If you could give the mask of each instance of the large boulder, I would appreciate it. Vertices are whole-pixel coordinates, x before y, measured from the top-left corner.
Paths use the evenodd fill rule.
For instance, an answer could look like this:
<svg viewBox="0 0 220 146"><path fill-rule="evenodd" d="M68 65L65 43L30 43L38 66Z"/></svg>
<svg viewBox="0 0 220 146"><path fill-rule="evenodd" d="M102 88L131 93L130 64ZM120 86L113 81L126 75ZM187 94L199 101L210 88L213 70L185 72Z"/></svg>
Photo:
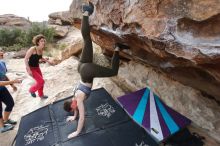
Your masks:
<svg viewBox="0 0 220 146"><path fill-rule="evenodd" d="M26 29L30 27L31 26L31 22L27 19L23 17L21 17L11 14L3 14L5 15L0 15L0 29L3 28L15 28Z"/></svg>
<svg viewBox="0 0 220 146"><path fill-rule="evenodd" d="M48 25L49 28L53 28L55 32L55 37L59 37L62 38L66 36L68 34L69 28L68 26L53 25Z"/></svg>
<svg viewBox="0 0 220 146"><path fill-rule="evenodd" d="M92 38L94 42L101 46L102 49L105 50L106 54L111 54L115 42L121 42L125 43L131 47L131 53L127 54L127 58L139 61L157 68L161 71L167 73L169 77L193 88L200 90L203 94L220 101L220 94L219 90L220 84L220 44L219 40L220 36L220 28L218 27L220 23L220 2L217 0L205 1L207 0L190 0L192 1L180 0L173 1L167 0L161 1L157 0L135 1L117 0L113 1L91 0L95 7L94 13L90 16L90 22L92 30ZM80 21L79 21L81 5L84 0L74 0L70 8L70 11L74 17L75 26L79 27Z"/></svg>
<svg viewBox="0 0 220 146"><path fill-rule="evenodd" d="M49 24L62 25L69 25L73 23L72 20L73 20L71 16L71 13L68 11L65 11L61 12L56 12L49 14L49 18L48 22Z"/></svg>

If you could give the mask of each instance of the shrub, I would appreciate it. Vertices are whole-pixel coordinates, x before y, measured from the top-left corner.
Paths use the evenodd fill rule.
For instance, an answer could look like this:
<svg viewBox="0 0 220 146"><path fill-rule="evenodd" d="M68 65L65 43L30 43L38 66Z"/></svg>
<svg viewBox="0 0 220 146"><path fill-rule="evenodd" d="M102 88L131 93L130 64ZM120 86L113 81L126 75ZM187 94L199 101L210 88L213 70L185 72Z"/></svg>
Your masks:
<svg viewBox="0 0 220 146"><path fill-rule="evenodd" d="M48 28L46 24L44 23L32 23L32 26L27 30L22 30L17 28L13 29L0 29L0 46L1 46L9 51L16 51L20 50L20 48L24 47L29 47L33 45L32 43L32 39L35 35L39 34L43 34L45 37L48 43L53 43L54 39L54 36L55 32L53 28ZM17 47L21 47L19 48Z"/></svg>
<svg viewBox="0 0 220 146"><path fill-rule="evenodd" d="M5 48L5 50L10 51L18 51L22 49L20 48L24 47L20 44L15 44L11 46Z"/></svg>
<svg viewBox="0 0 220 146"><path fill-rule="evenodd" d="M6 29L2 29L1 31L0 29L0 46L7 46L5 47L11 46L20 42L19 41L18 39L21 34L22 31L19 29L14 29L10 30Z"/></svg>

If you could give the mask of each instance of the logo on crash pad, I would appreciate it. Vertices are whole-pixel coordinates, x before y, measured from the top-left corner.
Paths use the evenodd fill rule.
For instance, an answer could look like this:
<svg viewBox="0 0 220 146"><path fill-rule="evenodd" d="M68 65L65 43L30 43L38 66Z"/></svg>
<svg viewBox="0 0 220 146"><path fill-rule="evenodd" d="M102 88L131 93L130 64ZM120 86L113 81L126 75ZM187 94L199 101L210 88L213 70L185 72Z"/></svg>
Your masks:
<svg viewBox="0 0 220 146"><path fill-rule="evenodd" d="M135 146L149 146L147 143L146 145L144 141L143 141L139 144L136 143Z"/></svg>
<svg viewBox="0 0 220 146"><path fill-rule="evenodd" d="M46 125L48 126L39 125L41 126L34 127L29 130L24 137L24 139L26 143L25 145L28 145L38 141L42 141L45 137L46 134L47 136L48 128L50 126Z"/></svg>
<svg viewBox="0 0 220 146"><path fill-rule="evenodd" d="M97 113L99 114L97 115L108 117L106 118L110 118L113 113L115 113L115 110L110 104L106 103L107 104L102 104L96 108Z"/></svg>

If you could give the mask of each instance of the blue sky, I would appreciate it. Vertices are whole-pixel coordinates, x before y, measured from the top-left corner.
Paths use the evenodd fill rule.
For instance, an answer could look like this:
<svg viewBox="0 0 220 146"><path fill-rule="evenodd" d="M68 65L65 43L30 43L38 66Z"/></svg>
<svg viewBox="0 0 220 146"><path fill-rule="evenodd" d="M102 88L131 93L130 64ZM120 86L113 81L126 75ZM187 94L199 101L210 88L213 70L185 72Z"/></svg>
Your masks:
<svg viewBox="0 0 220 146"><path fill-rule="evenodd" d="M65 11L69 10L69 6L71 5L72 0L0 0L0 15L5 14L15 14L15 15L27 18L29 17L30 21L41 21L48 20L48 15L51 13L61 11Z"/></svg>

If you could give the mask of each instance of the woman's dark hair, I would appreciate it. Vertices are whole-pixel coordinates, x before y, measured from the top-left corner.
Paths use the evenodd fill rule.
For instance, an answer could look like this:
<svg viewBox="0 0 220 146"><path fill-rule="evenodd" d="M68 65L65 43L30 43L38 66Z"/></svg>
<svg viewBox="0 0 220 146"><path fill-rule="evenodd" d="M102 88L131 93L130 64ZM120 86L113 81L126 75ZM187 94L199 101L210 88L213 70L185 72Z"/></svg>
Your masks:
<svg viewBox="0 0 220 146"><path fill-rule="evenodd" d="M41 34L34 36L32 40L33 44L37 46L38 46L39 42L42 38L45 39L45 36Z"/></svg>
<svg viewBox="0 0 220 146"><path fill-rule="evenodd" d="M72 110L71 107L71 101L66 101L65 100L64 105L63 107L65 111L70 112Z"/></svg>

